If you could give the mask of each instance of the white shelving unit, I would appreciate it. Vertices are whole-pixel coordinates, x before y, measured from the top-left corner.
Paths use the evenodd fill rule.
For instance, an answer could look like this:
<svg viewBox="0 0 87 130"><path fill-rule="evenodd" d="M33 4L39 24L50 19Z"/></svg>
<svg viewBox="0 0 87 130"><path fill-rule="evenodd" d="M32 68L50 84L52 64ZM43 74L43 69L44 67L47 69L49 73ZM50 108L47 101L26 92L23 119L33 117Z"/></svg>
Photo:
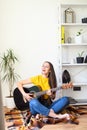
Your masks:
<svg viewBox="0 0 87 130"><path fill-rule="evenodd" d="M84 51L84 58L86 57L87 53L87 23L82 23L82 18L83 18L87 17L87 4L60 4L58 8L59 15L58 24L59 35L58 36L58 56L60 55L62 56L58 57L58 62L59 74L59 78L58 80L59 84L62 84L62 73L65 69L68 70L71 76L72 81L75 86L87 86L87 63L82 63L80 64L76 62L76 57L77 57L79 52ZM65 10L68 8L72 8L72 9L74 12L74 22L72 23L65 23ZM81 29L83 29L83 38L81 43L78 42L78 43L75 42L75 38L76 32L77 32ZM61 28L63 25L65 32L65 42L63 43L61 43ZM67 40L70 36L71 39L71 43L68 43ZM78 97L79 96L75 97L78 98Z"/></svg>

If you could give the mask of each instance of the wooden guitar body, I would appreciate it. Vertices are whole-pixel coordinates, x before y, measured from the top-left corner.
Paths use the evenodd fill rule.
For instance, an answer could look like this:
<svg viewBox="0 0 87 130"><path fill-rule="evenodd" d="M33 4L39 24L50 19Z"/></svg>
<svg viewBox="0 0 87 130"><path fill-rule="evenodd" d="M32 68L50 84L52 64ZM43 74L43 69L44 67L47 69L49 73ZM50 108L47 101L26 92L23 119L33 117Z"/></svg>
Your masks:
<svg viewBox="0 0 87 130"><path fill-rule="evenodd" d="M25 102L23 96L17 87L16 89L15 87L13 94L14 100L16 107L20 110L25 110L29 109L29 102L27 102L29 101ZM27 93L34 92L39 92L39 90L40 92L39 87L35 86L30 87L32 88L27 88L23 87L24 91Z"/></svg>

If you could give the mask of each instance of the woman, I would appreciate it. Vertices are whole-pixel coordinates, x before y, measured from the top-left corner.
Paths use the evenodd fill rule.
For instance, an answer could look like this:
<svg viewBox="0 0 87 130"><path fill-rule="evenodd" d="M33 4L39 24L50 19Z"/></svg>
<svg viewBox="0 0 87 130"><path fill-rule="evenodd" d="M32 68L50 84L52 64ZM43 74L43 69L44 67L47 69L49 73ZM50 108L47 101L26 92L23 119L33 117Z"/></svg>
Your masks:
<svg viewBox="0 0 87 130"><path fill-rule="evenodd" d="M67 97L62 97L62 98L57 100L53 102L52 102L51 100L54 99L55 97L55 93L57 92L53 92L49 89L55 88L57 87L57 83L55 74L54 69L52 63L51 63L47 61L45 61L42 66L42 70L41 75L39 75L29 78L25 80L23 80L17 83L18 88L22 95L23 95L24 99L29 102L29 108L32 114L35 115L39 113L40 114L51 117L56 118L62 119L65 118L68 120L69 119L69 115L67 114L59 114L60 111L66 107L69 103L69 101ZM38 98L33 98L30 93L30 96L29 93L26 93L23 88L24 85L28 85L26 84L33 84L41 88L43 90L41 91L49 90L44 95L37 99ZM65 87L71 87L71 84L67 84L65 85L63 86ZM51 104L47 103L48 102L46 101L51 101L50 103ZM52 99L50 100L48 100L48 99Z"/></svg>

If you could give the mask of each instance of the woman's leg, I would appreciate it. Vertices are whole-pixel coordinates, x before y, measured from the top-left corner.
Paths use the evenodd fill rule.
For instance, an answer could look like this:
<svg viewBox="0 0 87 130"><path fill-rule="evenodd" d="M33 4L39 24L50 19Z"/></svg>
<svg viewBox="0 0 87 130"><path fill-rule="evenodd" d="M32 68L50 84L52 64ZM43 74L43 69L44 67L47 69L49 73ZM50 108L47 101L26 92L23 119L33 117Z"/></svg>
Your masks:
<svg viewBox="0 0 87 130"><path fill-rule="evenodd" d="M50 109L53 109L55 113L58 113L62 110L68 105L69 105L69 101L68 97L63 97L59 99L55 101L54 101L50 107Z"/></svg>
<svg viewBox="0 0 87 130"><path fill-rule="evenodd" d="M34 115L38 113L42 114L43 115L48 116L48 115L50 111L50 109L49 109L43 105L36 99L32 99L29 103L31 113Z"/></svg>
<svg viewBox="0 0 87 130"><path fill-rule="evenodd" d="M45 116L49 116L55 118L61 118L59 119L67 118L68 120L69 116L68 114L62 114L64 115L58 114L56 114L53 109L49 109L43 105L36 99L32 99L29 103L30 106L30 110L33 115L35 115L39 113L40 114L44 115Z"/></svg>

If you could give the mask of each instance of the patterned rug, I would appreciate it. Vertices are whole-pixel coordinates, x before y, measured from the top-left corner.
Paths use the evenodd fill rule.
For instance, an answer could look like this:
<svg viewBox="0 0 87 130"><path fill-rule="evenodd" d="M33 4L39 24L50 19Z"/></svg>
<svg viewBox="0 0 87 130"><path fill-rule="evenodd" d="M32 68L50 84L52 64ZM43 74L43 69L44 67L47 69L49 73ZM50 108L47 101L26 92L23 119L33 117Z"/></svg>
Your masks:
<svg viewBox="0 0 87 130"><path fill-rule="evenodd" d="M23 130L23 128L25 128L25 125L26 127L29 122L31 115L29 111L28 110L24 111L21 111L15 108L6 112L5 113L5 118L6 122L12 122L11 123L13 125L10 125L6 128L9 130ZM24 129L24 130L25 130L26 129ZM10 123L9 123L9 124L10 124Z"/></svg>
<svg viewBox="0 0 87 130"><path fill-rule="evenodd" d="M7 130L40 130L44 125L49 124L54 124L62 122L65 123L71 123L77 125L79 125L79 115L86 114L87 114L87 106L70 106L63 110L62 113L66 113L70 114L70 120L68 121L64 119L56 119L48 117L45 117L39 114L38 114L35 116L31 115L31 114L28 110L24 111L21 111L15 108L11 110L6 111L5 114L5 118L6 122L12 122L12 125L9 125L7 128Z"/></svg>

